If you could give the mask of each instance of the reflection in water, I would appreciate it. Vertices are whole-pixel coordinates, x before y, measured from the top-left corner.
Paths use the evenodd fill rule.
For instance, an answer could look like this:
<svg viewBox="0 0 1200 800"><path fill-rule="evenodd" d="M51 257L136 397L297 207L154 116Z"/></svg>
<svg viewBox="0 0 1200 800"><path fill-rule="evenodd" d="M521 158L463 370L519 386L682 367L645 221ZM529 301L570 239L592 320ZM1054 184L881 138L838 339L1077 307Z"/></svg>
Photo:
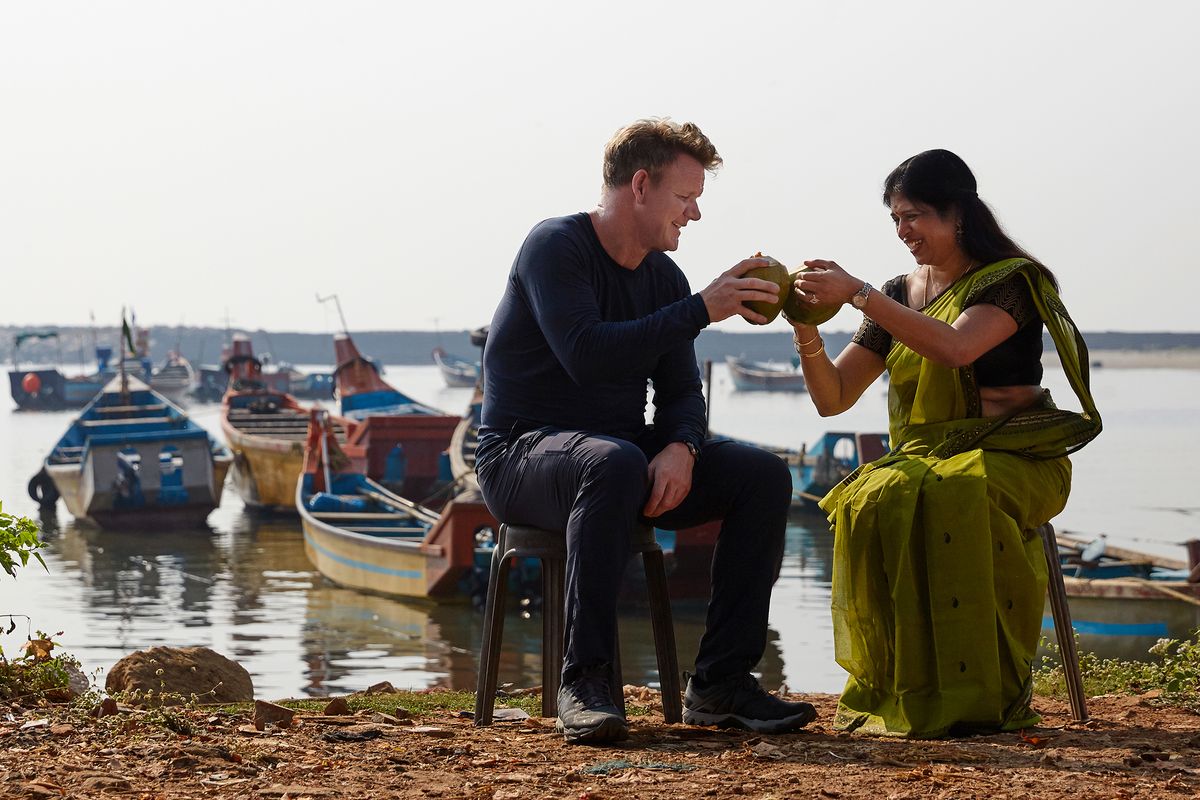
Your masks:
<svg viewBox="0 0 1200 800"><path fill-rule="evenodd" d="M211 517L212 528L137 533L101 530L69 518L43 517L48 574L27 570L21 580L38 598L38 608L32 625L64 630L60 643L91 672L108 668L127 653L157 645L208 646L240 662L251 673L258 697L321 696L358 691L384 679L401 688L441 687L473 691L483 616L468 603L440 604L396 600L340 588L321 577L306 558L297 519L249 514L234 500ZM794 525L789 530L787 550L766 654L758 669L769 687L785 681L785 642L792 640L797 619L808 619L798 640L809 647L811 620L828 618L829 534ZM513 601L507 617L500 671L500 682L533 687L541 682L541 618L537 613L525 619ZM657 685L656 662L648 614L643 607L623 610L620 624L624 678L629 683ZM681 668L690 671L705 621L703 603L675 602L676 636ZM813 688L807 677L791 678L793 687ZM645 589L635 589L629 595L640 598Z"/></svg>

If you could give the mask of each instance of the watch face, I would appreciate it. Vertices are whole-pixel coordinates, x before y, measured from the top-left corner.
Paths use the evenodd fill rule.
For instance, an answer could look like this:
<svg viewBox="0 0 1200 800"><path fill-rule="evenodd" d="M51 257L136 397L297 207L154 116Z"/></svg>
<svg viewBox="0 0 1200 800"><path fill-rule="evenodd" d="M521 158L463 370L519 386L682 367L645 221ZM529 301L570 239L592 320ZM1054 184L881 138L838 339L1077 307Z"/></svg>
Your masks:
<svg viewBox="0 0 1200 800"><path fill-rule="evenodd" d="M859 309L862 309L867 301L869 294L873 287L870 286L870 284L864 283L863 287L851 297L851 302L853 306Z"/></svg>

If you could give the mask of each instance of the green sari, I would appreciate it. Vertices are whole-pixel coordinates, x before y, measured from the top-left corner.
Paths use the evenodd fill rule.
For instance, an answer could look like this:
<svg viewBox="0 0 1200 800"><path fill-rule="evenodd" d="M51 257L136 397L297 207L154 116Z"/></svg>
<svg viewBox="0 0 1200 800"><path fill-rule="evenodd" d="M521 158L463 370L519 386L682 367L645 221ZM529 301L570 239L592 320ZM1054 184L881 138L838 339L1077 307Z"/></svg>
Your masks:
<svg viewBox="0 0 1200 800"><path fill-rule="evenodd" d="M973 270L923 310L927 315L951 324L984 289L1016 273L1028 280L1037 310L1050 333L1083 413L1058 410L1046 394L1035 408L1001 417L983 418L973 367L950 368L934 364L895 339L885 362L889 375L890 454L851 473L820 502L835 530L832 597L836 660L850 675L840 700L834 727L893 736L936 737L959 731L1020 729L1040 721L1030 707L1032 662L1040 636L1047 577L1045 557L1036 529L1064 508L1072 479L1068 455L1095 437L1102 427L1090 394L1086 347L1044 271L1025 259L1009 259Z"/></svg>

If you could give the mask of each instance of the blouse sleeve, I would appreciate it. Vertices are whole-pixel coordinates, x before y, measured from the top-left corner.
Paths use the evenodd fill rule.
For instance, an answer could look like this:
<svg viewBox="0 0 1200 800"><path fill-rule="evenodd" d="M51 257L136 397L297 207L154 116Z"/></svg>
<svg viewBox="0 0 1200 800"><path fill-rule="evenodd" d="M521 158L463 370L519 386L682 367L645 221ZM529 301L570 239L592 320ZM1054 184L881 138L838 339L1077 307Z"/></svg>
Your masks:
<svg viewBox="0 0 1200 800"><path fill-rule="evenodd" d="M1004 280L981 291L973 304L986 303L997 307L1009 314L1020 329L1033 319L1040 319L1033 301L1027 281L1018 274L1013 274Z"/></svg>

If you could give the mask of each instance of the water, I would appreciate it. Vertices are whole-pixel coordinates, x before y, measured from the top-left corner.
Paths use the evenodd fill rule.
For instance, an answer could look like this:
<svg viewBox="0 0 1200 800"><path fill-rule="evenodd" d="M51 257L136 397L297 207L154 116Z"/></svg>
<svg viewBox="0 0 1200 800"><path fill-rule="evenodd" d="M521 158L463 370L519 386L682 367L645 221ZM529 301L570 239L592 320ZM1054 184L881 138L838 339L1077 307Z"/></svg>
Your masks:
<svg viewBox="0 0 1200 800"><path fill-rule="evenodd" d="M384 679L399 687L473 689L481 619L469 606L394 601L333 587L312 569L304 554L298 521L249 515L231 490L205 529L154 534L102 531L75 523L60 503L57 517L43 519L47 572L35 564L19 571L17 580L0 573L0 614L18 614L16 631L0 638L5 654L14 655L28 634L46 630L103 683L103 671L129 652L156 645L205 645L234 658L251 672L258 697L318 696L359 690ZM1067 510L1055 521L1057 528L1092 535L1104 533L1115 543L1183 558L1180 542L1200 536L1200 510L1195 499L1196 471L1186 458L1200 451L1200 370L1096 370L1092 382L1106 432L1075 457L1074 490ZM797 691L839 691L845 675L833 661L829 598L831 537L820 518L795 517L789 527L785 563L773 597L769 648L759 668L768 686L785 682ZM723 364L714 366L711 402L713 431L753 440L797 447L831 429L886 430L884 383L873 385L855 408L838 418L820 419L806 395L735 393ZM0 433L6 446L0 458L0 495L6 511L38 515L24 487L74 412L13 413L0 412ZM540 681L540 618L523 619L513 612L507 622L500 681L529 685ZM445 388L435 367L388 367L387 379L420 400L451 412L465 410L471 391ZM654 682L653 646L646 617L631 611L621 618L623 664L628 682ZM688 669L703 627L703 608L681 603L675 611L680 664ZM192 417L219 436L217 405L192 406ZM1061 406L1073 398L1060 373L1048 370L1046 380Z"/></svg>

